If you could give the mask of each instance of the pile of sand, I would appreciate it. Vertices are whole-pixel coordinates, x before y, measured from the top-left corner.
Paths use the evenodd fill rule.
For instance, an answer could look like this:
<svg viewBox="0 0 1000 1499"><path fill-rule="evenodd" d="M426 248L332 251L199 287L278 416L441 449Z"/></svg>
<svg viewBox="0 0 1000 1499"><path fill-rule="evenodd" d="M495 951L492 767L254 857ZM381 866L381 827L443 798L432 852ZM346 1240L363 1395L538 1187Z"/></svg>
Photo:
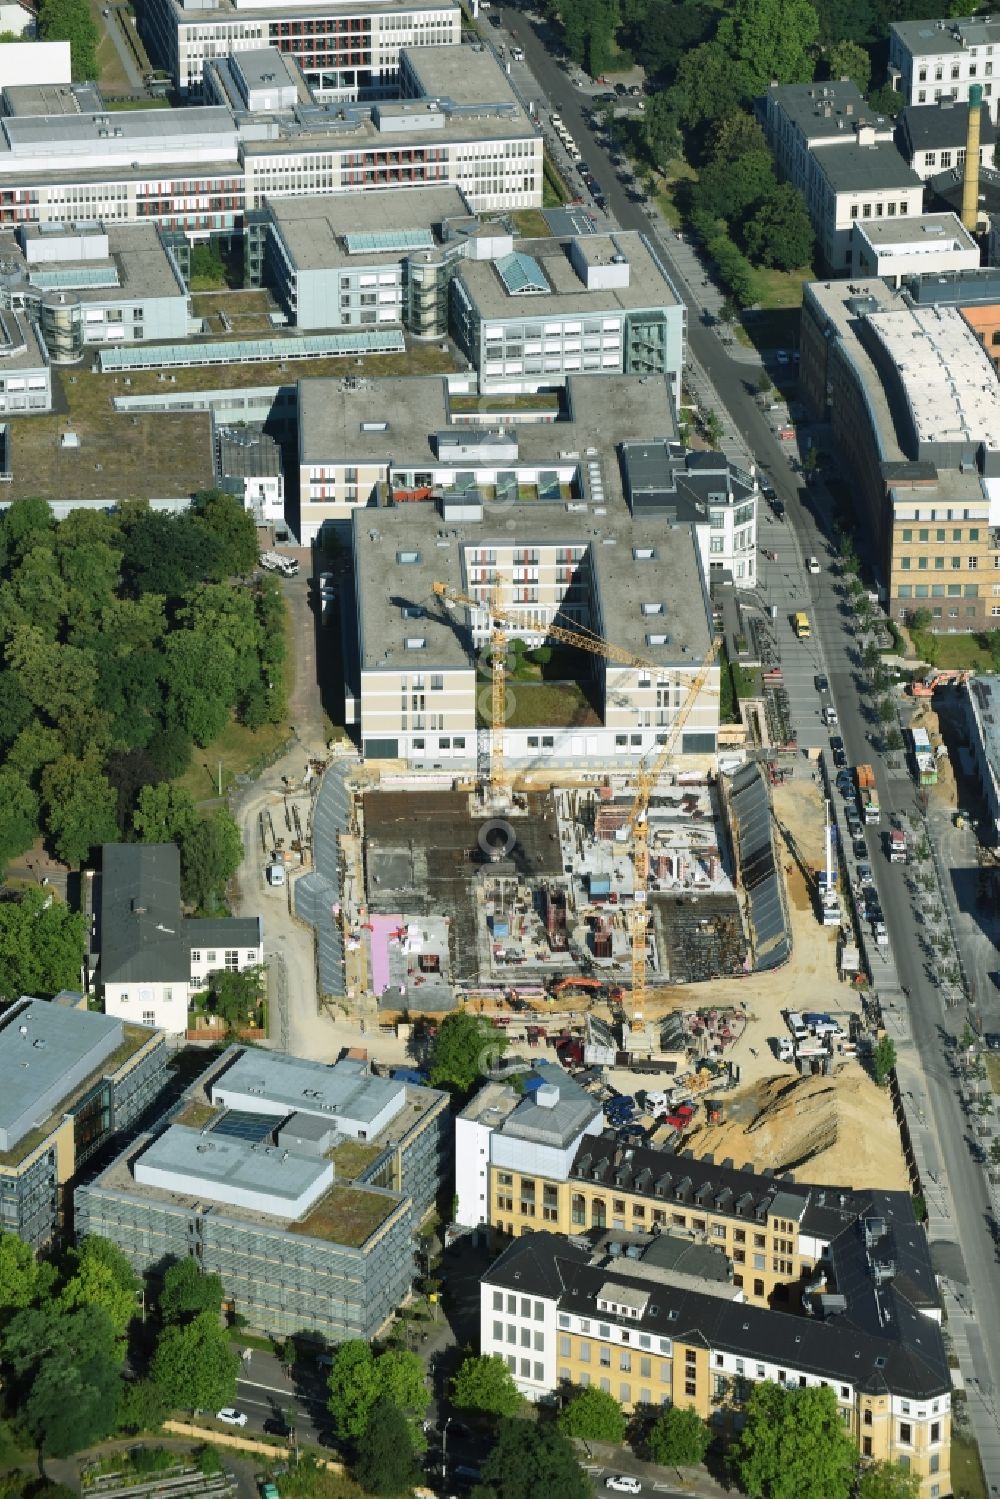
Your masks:
<svg viewBox="0 0 1000 1499"><path fill-rule="evenodd" d="M758 1172L769 1166L778 1174L794 1172L800 1181L818 1184L908 1190L909 1184L887 1090L878 1088L856 1063L847 1063L832 1077L771 1077L723 1097L727 1118L721 1125L701 1125L684 1143L698 1155L711 1152L718 1163L730 1157L737 1167L749 1163Z"/></svg>

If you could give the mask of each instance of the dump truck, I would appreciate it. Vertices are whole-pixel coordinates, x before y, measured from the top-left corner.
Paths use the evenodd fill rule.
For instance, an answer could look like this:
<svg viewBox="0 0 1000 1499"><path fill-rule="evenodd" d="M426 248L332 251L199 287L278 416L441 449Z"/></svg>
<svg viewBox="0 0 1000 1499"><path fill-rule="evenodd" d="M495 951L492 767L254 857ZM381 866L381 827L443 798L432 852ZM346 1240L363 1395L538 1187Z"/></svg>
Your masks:
<svg viewBox="0 0 1000 1499"><path fill-rule="evenodd" d="M916 778L919 785L932 785L938 782L937 763L927 730L922 728L911 728L910 734Z"/></svg>
<svg viewBox="0 0 1000 1499"><path fill-rule="evenodd" d="M859 810L863 819L866 824L878 823L880 819L880 810L877 787L873 767L865 762L856 768L856 780L858 791Z"/></svg>

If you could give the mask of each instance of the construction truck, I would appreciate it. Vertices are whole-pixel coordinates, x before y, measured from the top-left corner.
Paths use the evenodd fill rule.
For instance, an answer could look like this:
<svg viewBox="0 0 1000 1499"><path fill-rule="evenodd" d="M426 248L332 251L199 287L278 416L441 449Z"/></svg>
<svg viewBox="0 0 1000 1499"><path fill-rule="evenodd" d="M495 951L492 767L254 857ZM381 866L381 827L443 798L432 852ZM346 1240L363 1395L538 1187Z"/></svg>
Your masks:
<svg viewBox="0 0 1000 1499"><path fill-rule="evenodd" d="M864 763L856 768L856 779L858 791L859 809L864 822L868 824L878 823L880 819L880 808L874 770L871 764Z"/></svg>

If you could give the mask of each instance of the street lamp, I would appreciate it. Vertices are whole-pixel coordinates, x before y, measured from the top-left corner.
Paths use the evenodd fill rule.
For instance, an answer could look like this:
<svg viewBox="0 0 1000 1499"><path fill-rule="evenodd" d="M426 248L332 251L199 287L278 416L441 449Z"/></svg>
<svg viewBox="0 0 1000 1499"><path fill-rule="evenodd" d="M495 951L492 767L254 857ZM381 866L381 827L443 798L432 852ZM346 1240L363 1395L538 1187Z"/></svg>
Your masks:
<svg viewBox="0 0 1000 1499"><path fill-rule="evenodd" d="M442 1426L442 1481L446 1484L447 1476L447 1437L448 1429L453 1419L452 1417L447 1417Z"/></svg>

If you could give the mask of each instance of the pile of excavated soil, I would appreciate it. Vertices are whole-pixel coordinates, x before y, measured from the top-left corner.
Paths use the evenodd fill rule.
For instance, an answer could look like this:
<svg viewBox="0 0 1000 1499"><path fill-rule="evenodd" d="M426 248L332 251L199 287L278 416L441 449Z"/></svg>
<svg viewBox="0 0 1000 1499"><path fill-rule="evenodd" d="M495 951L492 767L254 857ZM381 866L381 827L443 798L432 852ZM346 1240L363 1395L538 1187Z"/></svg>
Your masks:
<svg viewBox="0 0 1000 1499"><path fill-rule="evenodd" d="M854 1061L843 1064L832 1077L805 1077L773 1076L723 1097L726 1111L725 1123L698 1127L684 1142L698 1156L711 1152L718 1163L730 1157L737 1167L749 1163L758 1172L769 1166L779 1175L791 1171L803 1182L859 1188L910 1189L887 1090L878 1088Z"/></svg>

